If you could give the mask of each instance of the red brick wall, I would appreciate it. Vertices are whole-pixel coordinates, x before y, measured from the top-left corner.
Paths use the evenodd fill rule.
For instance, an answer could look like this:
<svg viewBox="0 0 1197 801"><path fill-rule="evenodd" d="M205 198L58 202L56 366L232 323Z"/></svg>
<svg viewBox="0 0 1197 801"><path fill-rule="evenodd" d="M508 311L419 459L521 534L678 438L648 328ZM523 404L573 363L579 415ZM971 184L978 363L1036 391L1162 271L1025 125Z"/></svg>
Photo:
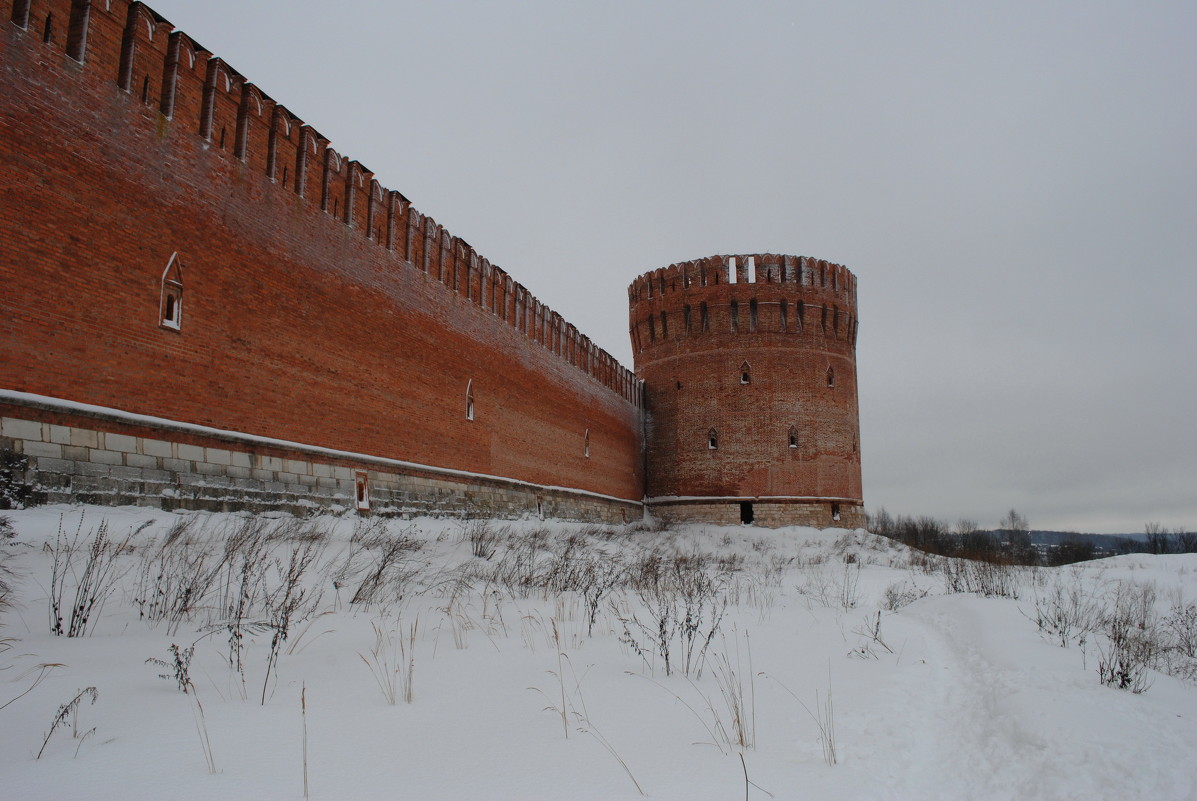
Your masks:
<svg viewBox="0 0 1197 801"><path fill-rule="evenodd" d="M330 149L322 137L153 13L125 0L91 4L83 64L65 55L71 0L34 0L27 30L10 23L12 5L4 3L0 56L0 387L324 447L638 499L643 493L638 389L631 375L532 298L461 241L377 183L364 168ZM175 252L182 264L183 304L181 332L159 327L161 275ZM472 380L476 419L466 420L466 386ZM55 22L50 43L43 43L42 24L48 12ZM590 430L590 457L582 454L585 431Z"/></svg>
<svg viewBox="0 0 1197 801"><path fill-rule="evenodd" d="M855 277L842 266L800 257L760 254L752 256L719 256L671 266L639 277L629 290L636 372L645 383L649 463L648 496L804 497L860 500L861 484L855 352L857 322ZM730 258L735 260L737 282L728 284ZM755 281L750 282L746 267L750 257L755 265ZM717 432L717 449L707 446L711 428ZM789 447L790 427L794 427L798 447ZM827 369L834 370L834 387L828 387ZM742 383L744 366L749 370L749 383ZM707 315L707 330L703 330L703 305Z"/></svg>

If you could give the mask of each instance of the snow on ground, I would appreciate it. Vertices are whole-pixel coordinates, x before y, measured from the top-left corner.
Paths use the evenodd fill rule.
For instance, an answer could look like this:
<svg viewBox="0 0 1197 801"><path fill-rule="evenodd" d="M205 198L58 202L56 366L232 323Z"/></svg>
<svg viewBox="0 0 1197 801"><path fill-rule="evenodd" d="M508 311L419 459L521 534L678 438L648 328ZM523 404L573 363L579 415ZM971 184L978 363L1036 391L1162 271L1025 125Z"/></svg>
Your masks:
<svg viewBox="0 0 1197 801"><path fill-rule="evenodd" d="M1183 799L1197 797L1197 687L1162 673L1146 672L1143 694L1101 685L1097 666L1109 644L1095 631L1055 637L1036 626L1037 610L1058 586L1097 609L1111 609L1119 588L1146 588L1157 619L1197 599L1197 556L1128 556L1057 569L1018 570L1012 582L1017 598L951 593L936 561L864 532L688 526L658 532L539 521L485 524L429 519L363 525L348 517L308 521L322 533L273 671L267 668L276 621L261 594L278 586L297 543L272 539L266 572L246 585L253 604L235 625L242 562L231 559L181 621L155 620L154 597L169 601L177 582L212 571L216 556L246 517L170 514L159 510L62 506L8 512L17 536L1 542L14 590L0 630L0 759L5 799L303 799L306 743L309 798L318 799L635 799L735 799L761 799ZM53 551L61 525L68 539L80 528L85 543L104 520L113 541L131 540L115 564L113 591L82 638L50 634ZM380 553L406 535L370 602L350 603L379 565ZM186 695L172 676L170 645L194 646ZM183 519L193 523L165 550L194 559L188 567L163 571L161 557L168 532ZM97 690L52 728L58 709L89 686ZM654 641L666 613L670 669ZM234 668L233 631L242 633L243 673ZM686 597L690 598L693 647L686 649ZM412 702L404 702L402 677L410 663ZM604 595L595 576L623 577ZM586 594L599 597L592 634ZM76 579L68 572L64 605L70 607ZM736 737L736 703L742 704L743 738ZM400 696L390 705L376 676ZM76 577L86 554L74 555Z"/></svg>

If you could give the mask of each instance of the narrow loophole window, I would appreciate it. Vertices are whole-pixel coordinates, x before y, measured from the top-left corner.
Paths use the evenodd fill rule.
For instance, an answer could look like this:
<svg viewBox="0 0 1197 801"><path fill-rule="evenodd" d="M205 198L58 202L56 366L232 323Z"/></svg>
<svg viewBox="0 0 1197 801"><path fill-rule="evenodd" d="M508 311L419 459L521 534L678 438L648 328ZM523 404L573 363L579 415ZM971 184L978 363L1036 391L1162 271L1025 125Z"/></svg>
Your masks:
<svg viewBox="0 0 1197 801"><path fill-rule="evenodd" d="M749 363L745 359L740 368L740 384L746 385L751 383L751 368Z"/></svg>
<svg viewBox="0 0 1197 801"><path fill-rule="evenodd" d="M683 321L685 332L690 334L691 330L691 308L688 304L683 307Z"/></svg>
<svg viewBox="0 0 1197 801"><path fill-rule="evenodd" d="M826 379L827 387L831 388L835 388L835 373L833 367L828 367L826 373Z"/></svg>
<svg viewBox="0 0 1197 801"><path fill-rule="evenodd" d="M831 505L831 513L833 521L840 521L840 504L834 501Z"/></svg>
<svg viewBox="0 0 1197 801"><path fill-rule="evenodd" d="M798 447L798 434L795 426L790 426L788 434L788 447L795 449Z"/></svg>
<svg viewBox="0 0 1197 801"><path fill-rule="evenodd" d="M356 471L355 478L356 509L360 511L367 511L370 507L370 498L368 478L366 471Z"/></svg>
<svg viewBox="0 0 1197 801"><path fill-rule="evenodd" d="M713 450L718 449L718 435L716 429L712 428L708 431L708 449Z"/></svg>
<svg viewBox="0 0 1197 801"><path fill-rule="evenodd" d="M160 326L166 328L174 330L181 330L183 291L182 266L176 253L172 255L162 275L160 291Z"/></svg>
<svg viewBox="0 0 1197 801"><path fill-rule="evenodd" d="M475 418L475 400L472 385L472 380L470 380L467 385L466 398L466 419L472 422Z"/></svg>
<svg viewBox="0 0 1197 801"><path fill-rule="evenodd" d="M589 429L586 429L584 435L584 458L590 458L590 433Z"/></svg>
<svg viewBox="0 0 1197 801"><path fill-rule="evenodd" d="M43 43L51 43L53 40L53 13L48 13L45 19L43 31Z"/></svg>

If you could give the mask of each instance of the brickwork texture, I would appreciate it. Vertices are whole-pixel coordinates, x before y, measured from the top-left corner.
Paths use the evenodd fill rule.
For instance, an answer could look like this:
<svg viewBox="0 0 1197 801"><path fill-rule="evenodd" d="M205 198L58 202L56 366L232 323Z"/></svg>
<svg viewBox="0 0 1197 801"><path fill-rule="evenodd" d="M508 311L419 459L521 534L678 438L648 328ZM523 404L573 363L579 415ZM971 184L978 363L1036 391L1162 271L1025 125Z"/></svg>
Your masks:
<svg viewBox="0 0 1197 801"><path fill-rule="evenodd" d="M196 508L333 506L355 498L359 473L366 473L373 509L459 512L471 508L605 520L640 514L645 496L807 496L859 503L860 493L855 376L855 279L845 268L793 257L756 256L755 274L729 285L748 257L717 257L646 274L630 290L636 373L625 368L501 269L338 151L312 127L143 3L120 0L7 0L0 25L0 384L5 422L0 447L28 459L45 498L150 503ZM777 447L777 428L799 431L797 448ZM824 367L837 371L835 389L819 386ZM740 362L751 363L751 385L740 386ZM693 330L700 302L710 329ZM707 429L718 430L718 448L707 450Z"/></svg>

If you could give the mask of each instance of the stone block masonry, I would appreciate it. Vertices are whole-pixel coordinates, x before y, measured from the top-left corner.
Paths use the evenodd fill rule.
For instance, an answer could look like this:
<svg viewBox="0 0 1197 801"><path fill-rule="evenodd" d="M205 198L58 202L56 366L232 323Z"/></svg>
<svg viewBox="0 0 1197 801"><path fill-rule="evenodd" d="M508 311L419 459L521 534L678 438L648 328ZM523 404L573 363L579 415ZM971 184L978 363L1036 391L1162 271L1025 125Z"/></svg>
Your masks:
<svg viewBox="0 0 1197 801"><path fill-rule="evenodd" d="M337 512L352 510L387 516L429 515L496 518L551 517L615 524L638 520L643 514L641 503L491 477L454 475L428 466L407 465L351 454L333 455L321 449L273 446L252 438L155 429L153 436L143 435L137 425L122 421L119 415L77 415L70 409L54 410L51 403L25 405L0 404L0 450L25 458L25 472L16 479L32 490L32 503L81 503L152 506L170 510L267 512L283 511L302 516L318 511ZM61 432L88 446L65 446L47 441ZM359 501L356 482L360 475L366 480L366 493ZM54 418L55 424L28 418L32 415Z"/></svg>

